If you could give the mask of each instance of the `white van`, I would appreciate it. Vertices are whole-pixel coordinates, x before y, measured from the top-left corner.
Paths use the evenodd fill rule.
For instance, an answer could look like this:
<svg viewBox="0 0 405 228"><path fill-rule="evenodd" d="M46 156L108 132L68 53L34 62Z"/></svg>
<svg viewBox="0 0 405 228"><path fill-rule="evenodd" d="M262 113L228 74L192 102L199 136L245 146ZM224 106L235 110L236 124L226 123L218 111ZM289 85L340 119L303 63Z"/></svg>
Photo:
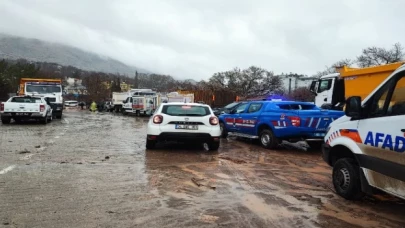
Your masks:
<svg viewBox="0 0 405 228"><path fill-rule="evenodd" d="M361 102L360 96L349 97L346 102L346 115L331 123L325 138L325 143L323 147L323 159L334 168L332 176L334 188L338 194L346 199L353 200L361 198L365 193L372 194L378 189L401 198L405 199L405 77L405 66L403 65L395 71Z"/></svg>

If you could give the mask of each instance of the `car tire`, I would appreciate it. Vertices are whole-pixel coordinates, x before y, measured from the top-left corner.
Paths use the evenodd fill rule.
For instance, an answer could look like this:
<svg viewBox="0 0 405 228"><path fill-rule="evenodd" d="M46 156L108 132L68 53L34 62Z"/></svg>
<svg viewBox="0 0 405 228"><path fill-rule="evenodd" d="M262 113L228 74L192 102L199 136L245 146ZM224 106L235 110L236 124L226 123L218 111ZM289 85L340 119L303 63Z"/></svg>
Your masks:
<svg viewBox="0 0 405 228"><path fill-rule="evenodd" d="M50 115L48 119L48 122L52 122L53 118L53 115Z"/></svg>
<svg viewBox="0 0 405 228"><path fill-rule="evenodd" d="M308 144L310 148L308 149L313 150L320 150L322 146L323 142L324 141L307 141L307 145Z"/></svg>
<svg viewBox="0 0 405 228"><path fill-rule="evenodd" d="M57 119L61 119L62 118L62 114L58 115L57 113L56 117Z"/></svg>
<svg viewBox="0 0 405 228"><path fill-rule="evenodd" d="M156 145L156 141L147 139L146 142L146 149L151 150L149 149L154 149Z"/></svg>
<svg viewBox="0 0 405 228"><path fill-rule="evenodd" d="M2 118L1 120L2 124L10 124L11 122L11 118Z"/></svg>
<svg viewBox="0 0 405 228"><path fill-rule="evenodd" d="M270 129L265 129L261 131L259 137L260 145L261 143L262 147L269 149L273 149L275 148L279 145L279 141L277 138Z"/></svg>
<svg viewBox="0 0 405 228"><path fill-rule="evenodd" d="M45 124L45 126L48 122L48 116L45 117L40 120L41 125L42 124Z"/></svg>
<svg viewBox="0 0 405 228"><path fill-rule="evenodd" d="M227 131L224 123L222 122L220 122L221 136L223 138L227 138L228 134L228 131Z"/></svg>
<svg viewBox="0 0 405 228"><path fill-rule="evenodd" d="M361 199L364 195L361 189L360 174L360 168L353 159L349 158L342 158L337 161L333 166L332 179L335 191L339 195L344 198L348 200L357 200Z"/></svg>
<svg viewBox="0 0 405 228"><path fill-rule="evenodd" d="M212 142L208 144L210 152L211 151L217 151L218 150L220 146L220 142Z"/></svg>

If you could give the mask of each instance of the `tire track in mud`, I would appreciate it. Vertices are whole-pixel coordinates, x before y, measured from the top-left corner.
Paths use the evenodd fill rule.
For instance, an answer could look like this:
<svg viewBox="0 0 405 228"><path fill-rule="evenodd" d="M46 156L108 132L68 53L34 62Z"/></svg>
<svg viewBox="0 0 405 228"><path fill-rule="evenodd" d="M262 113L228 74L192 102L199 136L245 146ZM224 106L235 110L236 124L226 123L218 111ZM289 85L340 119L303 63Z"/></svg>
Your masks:
<svg viewBox="0 0 405 228"><path fill-rule="evenodd" d="M228 174L229 173L232 178L242 189L236 192L236 198L240 200L238 203L245 207L264 221L265 224L274 227L298 226L303 225L306 227L314 225L308 220L310 211L309 208L293 198L287 200L284 194L280 192L282 190L278 186L270 183L260 183L251 175L249 176L245 173L249 173L250 168L244 167L242 168L238 165L228 161L224 161L223 166L221 171Z"/></svg>
<svg viewBox="0 0 405 228"><path fill-rule="evenodd" d="M34 156L40 155L40 153L46 150L49 145L54 144L57 139L64 135L69 128L69 120L65 118L60 121L54 121L46 125L42 125L31 122L19 124L13 123L0 130L1 139L2 138L6 139L0 144L7 143L14 149L17 149L15 154L12 159L3 159L9 162L13 159L13 164L2 170L1 174L5 174L15 169L17 169L23 165L29 165L31 163L28 163ZM8 149L7 153L8 152L13 152L8 146L3 149ZM30 146L30 142L35 142L35 146L31 145ZM26 155L19 156L24 153ZM23 161L27 164L22 164ZM3 152L0 154L4 154ZM39 131L36 133L34 132Z"/></svg>
<svg viewBox="0 0 405 228"><path fill-rule="evenodd" d="M269 150L266 154L271 160L265 159L262 155L254 156L249 155L246 149L241 151L230 153L238 160L244 159L250 162L247 164L239 165L227 162L228 166L243 167L241 168L229 168L230 171L237 169L237 173L245 171L245 177L252 178L251 182L260 183L259 179L264 175L257 175L263 172L270 178L265 178L268 191L264 193L266 187L257 189L255 195L261 198L261 202L254 198L252 201L259 205L264 201L269 205L274 204L280 206L274 210L279 217L272 215L264 215L262 212L262 217L271 218L276 218L277 223L272 225L286 226L288 224L296 226L318 226L339 227L343 226L354 227L366 225L372 227L403 227L405 223L404 219L397 215L376 215L379 213L371 212L375 208L365 204L363 208L357 206L356 202L349 202L334 194L330 177L331 171L329 167L323 164L321 159L301 159L299 151L296 157L280 155L280 153ZM257 207L246 205L251 211L255 211ZM244 186L244 182L239 182L237 177L233 180ZM251 190L252 185L250 183L246 190ZM330 208L334 203L340 206ZM355 215L349 213L358 210ZM292 221L301 221L301 223L295 223ZM227 157L230 154L227 149ZM405 209L405 207L399 206L400 208ZM369 200L365 199L366 204ZM287 211L283 210L285 207Z"/></svg>

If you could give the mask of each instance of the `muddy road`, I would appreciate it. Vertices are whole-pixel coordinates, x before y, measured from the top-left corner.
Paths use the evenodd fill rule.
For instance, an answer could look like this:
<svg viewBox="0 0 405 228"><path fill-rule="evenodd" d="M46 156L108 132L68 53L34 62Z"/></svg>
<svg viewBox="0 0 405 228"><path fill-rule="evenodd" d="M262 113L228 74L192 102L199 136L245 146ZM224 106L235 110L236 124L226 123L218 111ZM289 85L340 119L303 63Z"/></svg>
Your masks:
<svg viewBox="0 0 405 228"><path fill-rule="evenodd" d="M106 113L98 114L69 110L62 120L55 120L46 126L34 123L0 125L0 227L201 227L405 227L405 202L386 195L369 197L359 202L350 202L342 199L334 193L331 181L331 169L322 161L320 152L282 149L275 151L263 149L253 143L231 139L223 140L220 150L215 153L205 151L192 145L171 145L151 151L145 151L145 132L147 119Z"/></svg>

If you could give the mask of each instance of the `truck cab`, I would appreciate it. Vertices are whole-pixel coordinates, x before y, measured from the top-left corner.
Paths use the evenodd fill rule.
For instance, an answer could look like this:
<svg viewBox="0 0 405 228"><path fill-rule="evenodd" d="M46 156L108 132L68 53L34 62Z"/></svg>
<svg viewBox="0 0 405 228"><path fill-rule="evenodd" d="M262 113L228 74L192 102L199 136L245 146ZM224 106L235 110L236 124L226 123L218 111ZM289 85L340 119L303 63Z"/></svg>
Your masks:
<svg viewBox="0 0 405 228"><path fill-rule="evenodd" d="M344 101L344 81L340 77L340 73L334 73L332 74L324 75L318 80L312 82L310 89L315 95L315 105L322 108L327 109L331 109L342 110L342 106L340 105L335 106L340 102Z"/></svg>
<svg viewBox="0 0 405 228"><path fill-rule="evenodd" d="M24 96L24 95L31 96L37 96L45 98L49 101L53 110L53 114L55 118L62 118L63 109L63 105L62 88L61 79L44 79L26 78L22 78L20 81L19 91L19 95Z"/></svg>
<svg viewBox="0 0 405 228"><path fill-rule="evenodd" d="M345 116L332 123L324 139L323 152L323 159L333 168L332 181L337 194L348 200L360 199L365 193L372 194L376 193L378 189L401 198L405 199L405 66L401 66L388 77L379 85L364 99L359 96L352 96L347 99L346 103Z"/></svg>

